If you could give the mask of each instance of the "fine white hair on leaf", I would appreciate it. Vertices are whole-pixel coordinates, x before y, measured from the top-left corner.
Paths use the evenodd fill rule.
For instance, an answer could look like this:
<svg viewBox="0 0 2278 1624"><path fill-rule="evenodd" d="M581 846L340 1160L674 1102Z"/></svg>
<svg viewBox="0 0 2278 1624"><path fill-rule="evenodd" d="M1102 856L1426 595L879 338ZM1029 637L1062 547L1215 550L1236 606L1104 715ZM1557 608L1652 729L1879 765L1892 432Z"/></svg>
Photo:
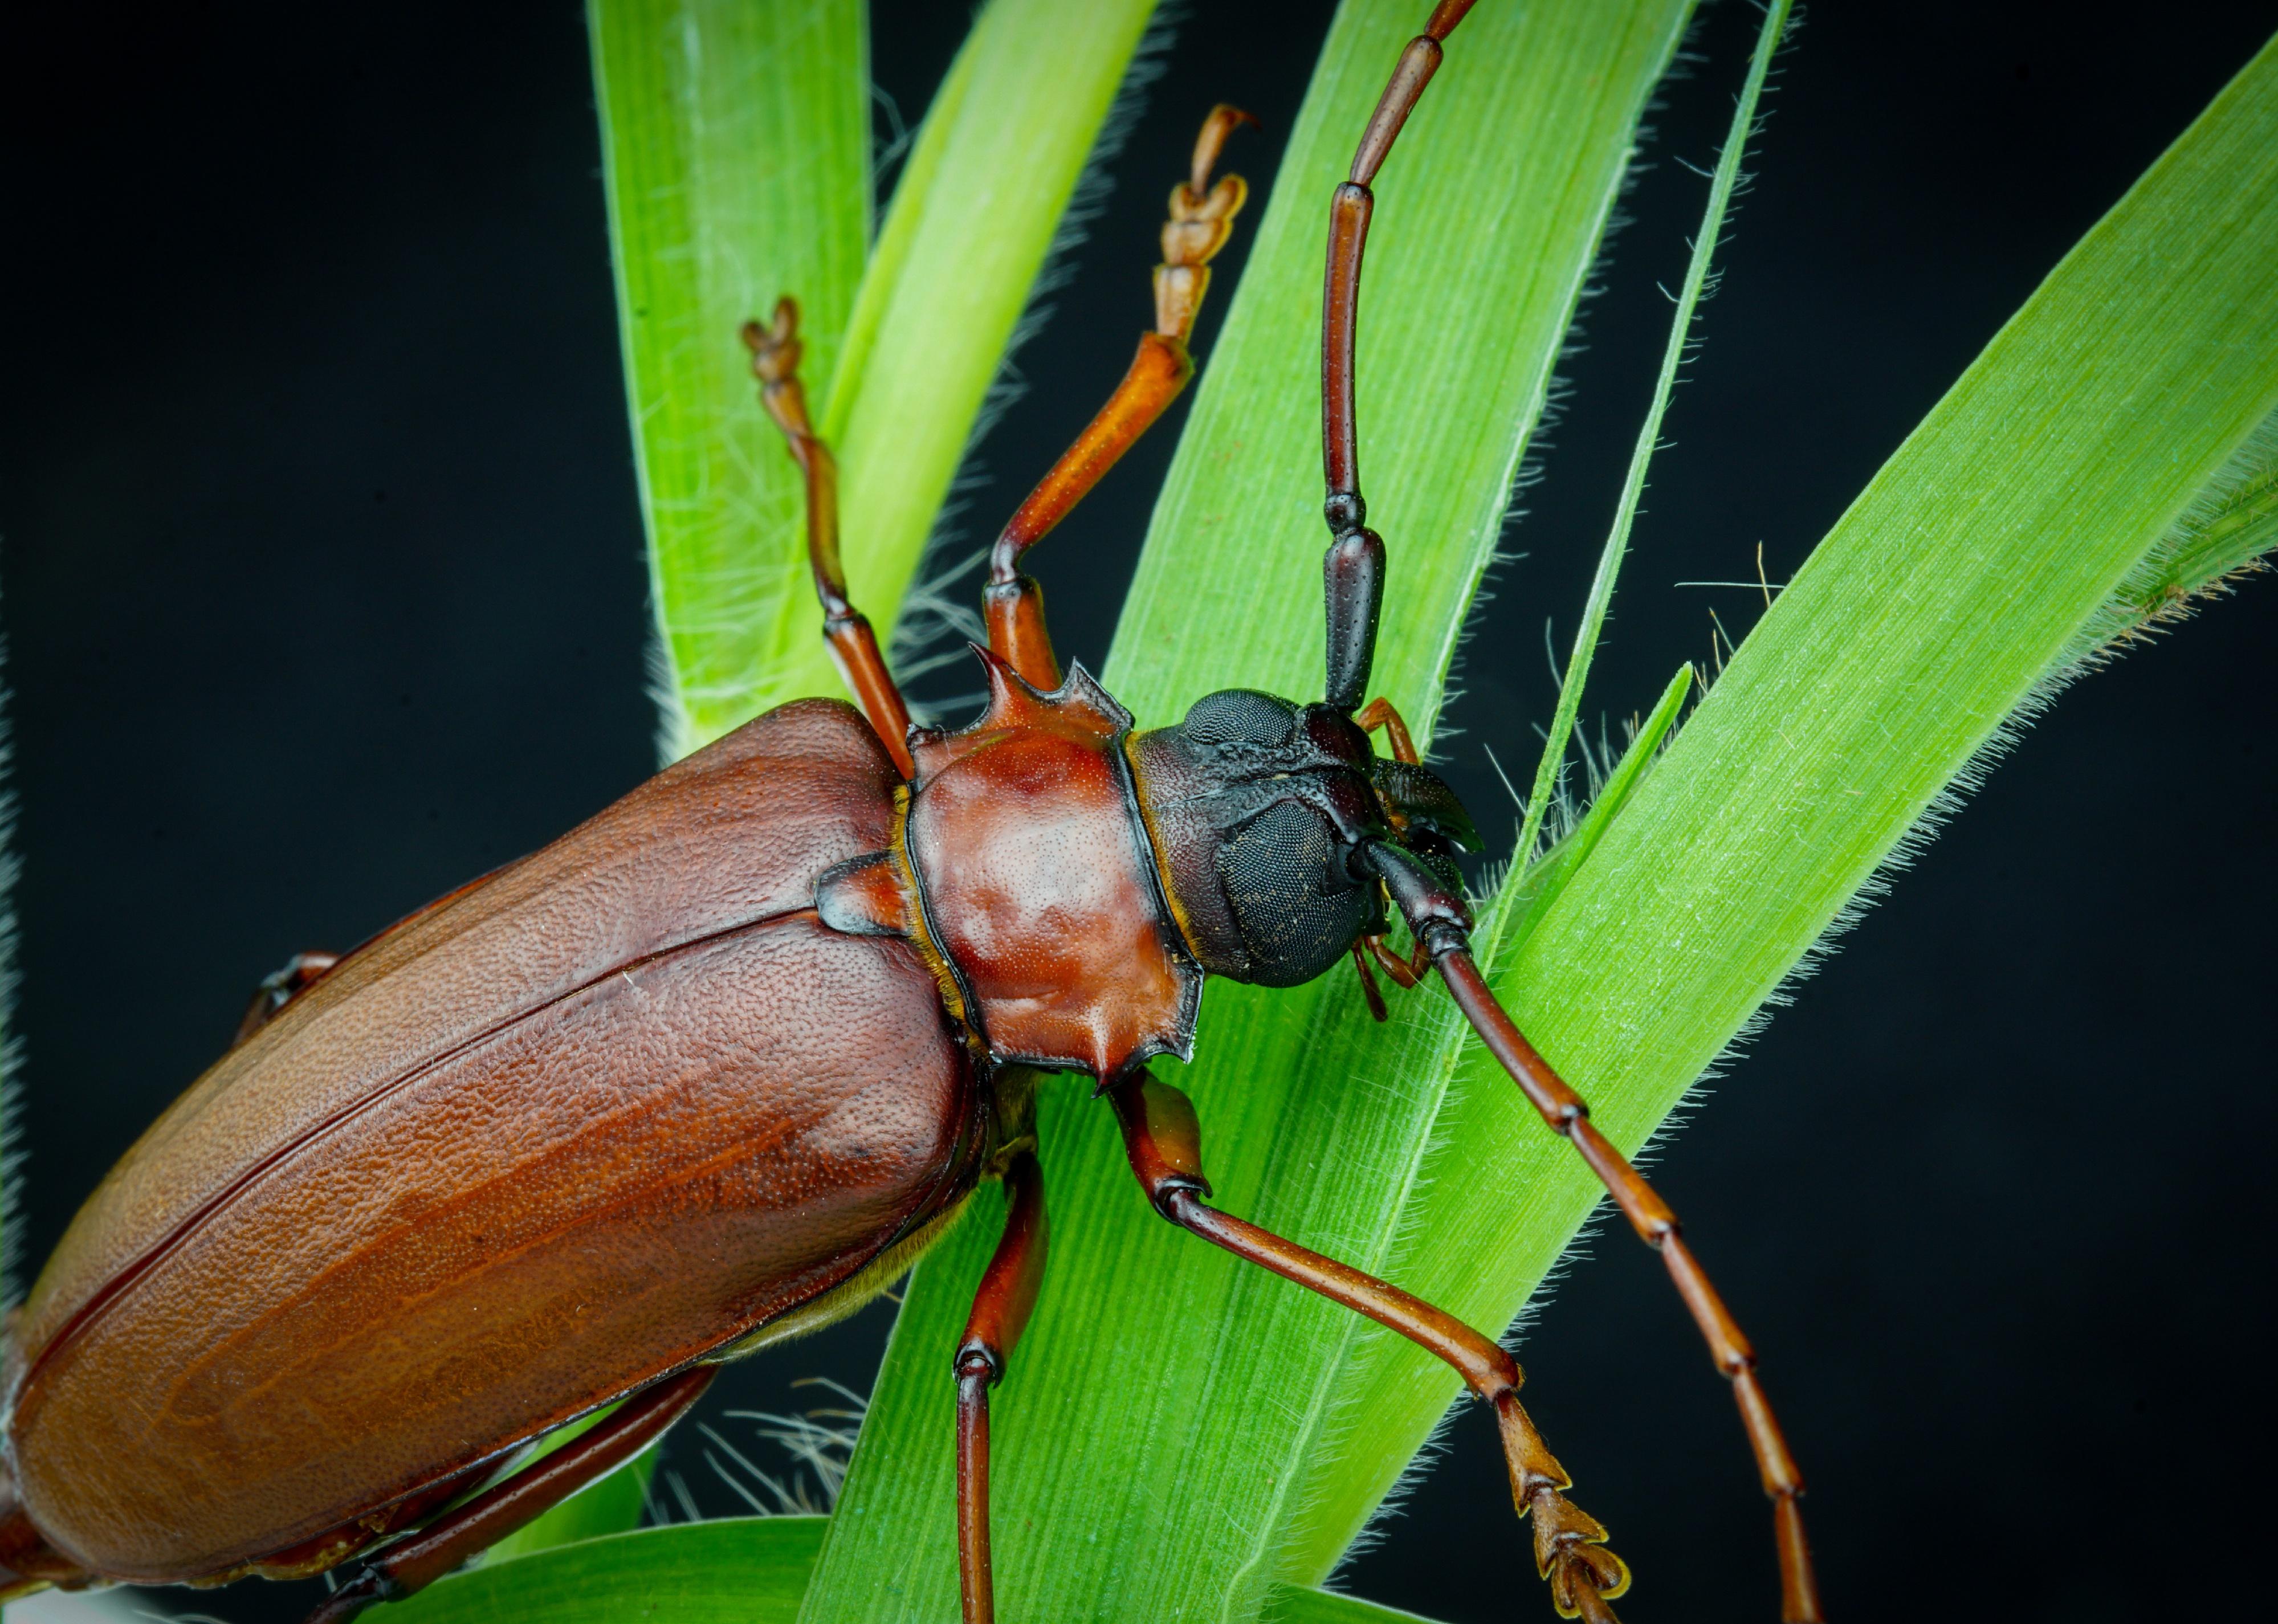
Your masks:
<svg viewBox="0 0 2278 1624"><path fill-rule="evenodd" d="M2278 546L2278 411L2256 426L2150 546L2107 599L2083 621L2070 641L1918 814L1787 972L1739 1026L1640 1149L1639 1161L1656 1152L1781 1008L1793 1003L1797 985L1813 974L1942 829L2068 684L2131 651L2192 614L2202 601L2228 593L2239 577L2268 569L2266 556Z"/></svg>
<svg viewBox="0 0 2278 1624"><path fill-rule="evenodd" d="M694 729L686 705L661 613L653 604L644 649L644 683L646 694L655 709L654 746L660 768L672 765L692 751L696 743Z"/></svg>
<svg viewBox="0 0 2278 1624"><path fill-rule="evenodd" d="M738 1408L720 1413L719 1422L750 1422L758 1438L785 1452L792 1461L788 1471L768 1471L748 1450L711 1422L698 1422L690 1438L709 1472L752 1515L828 1515L835 1506L868 1402L863 1396L829 1378L809 1376L792 1384L824 1388L842 1402L792 1415ZM669 1466L656 1473L644 1493L644 1516L652 1526L704 1520L704 1512L680 1472Z"/></svg>

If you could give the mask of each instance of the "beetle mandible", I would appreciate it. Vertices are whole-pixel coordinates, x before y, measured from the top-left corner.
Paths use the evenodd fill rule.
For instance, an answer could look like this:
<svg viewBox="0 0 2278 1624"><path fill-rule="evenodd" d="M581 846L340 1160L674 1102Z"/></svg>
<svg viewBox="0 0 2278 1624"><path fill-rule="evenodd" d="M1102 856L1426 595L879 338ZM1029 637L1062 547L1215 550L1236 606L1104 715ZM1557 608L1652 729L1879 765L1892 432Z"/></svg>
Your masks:
<svg viewBox="0 0 2278 1624"><path fill-rule="evenodd" d="M1372 965L1408 988L1434 968L1479 1037L1662 1257L1734 1390L1774 1512L1786 1620L1821 1618L1797 1503L1802 1489L1740 1333L1662 1204L1498 1005L1472 963L1457 850L1479 845L1469 818L1368 684L1387 561L1358 484L1353 344L1373 179L1471 0L1445 0L1402 56L1332 204L1323 334L1326 673L1316 703L1232 689L1197 699L1179 725L1145 732L1079 667L1062 674L1021 553L1051 530L1176 397L1192 372L1186 340L1245 188L1212 172L1241 112L1214 111L1170 206L1155 321L1121 385L998 537L985 594L987 711L959 731L915 728L838 563L834 463L806 418L795 303L744 330L766 408L805 473L810 556L829 644L859 705L806 699L769 713L662 774L549 847L444 897L348 955L302 954L262 987L232 1049L145 1134L79 1215L7 1333L0 1597L42 1586L302 1575L366 1559L311 1620L339 1620L431 1582L638 1452L690 1408L722 1361L851 1313L903 1272L983 1178L1005 1183L1009 1217L955 1355L959 1562L967 1624L991 1620L988 1408L1042 1281L1047 1223L1028 1102L1041 1070L1090 1075L1117 1116L1135 1174L1163 1218L1387 1326L1447 1361L1495 1413L1518 1510L1560 1615L1608 1620L1630 1577L1518 1402L1519 1369L1495 1341L1407 1293L1211 1207L1193 1107L1145 1064L1190 1051L1205 975L1291 987L1351 956L1380 1018ZM531 1469L493 1482L532 1439L612 1402L608 1418ZM1405 958L1386 942L1395 912L1417 944Z"/></svg>

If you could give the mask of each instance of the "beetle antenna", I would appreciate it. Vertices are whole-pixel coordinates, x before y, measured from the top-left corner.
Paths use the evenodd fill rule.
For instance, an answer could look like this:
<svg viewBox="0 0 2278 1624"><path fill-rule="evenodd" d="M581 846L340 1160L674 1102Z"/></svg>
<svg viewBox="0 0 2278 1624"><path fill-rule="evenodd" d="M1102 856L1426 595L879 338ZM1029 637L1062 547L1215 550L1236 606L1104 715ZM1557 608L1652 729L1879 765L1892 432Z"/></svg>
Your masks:
<svg viewBox="0 0 2278 1624"><path fill-rule="evenodd" d="M1380 537L1365 525L1366 509L1359 487L1355 400L1355 349L1360 269L1373 201L1371 184L1443 57L1441 42L1469 11L1473 0L1441 0L1420 34L1405 48L1358 145L1348 178L1334 194L1328 237L1322 339L1323 442L1326 496L1324 512L1332 538L1325 560L1326 703L1349 715L1364 702L1371 672L1383 588L1386 551Z"/></svg>

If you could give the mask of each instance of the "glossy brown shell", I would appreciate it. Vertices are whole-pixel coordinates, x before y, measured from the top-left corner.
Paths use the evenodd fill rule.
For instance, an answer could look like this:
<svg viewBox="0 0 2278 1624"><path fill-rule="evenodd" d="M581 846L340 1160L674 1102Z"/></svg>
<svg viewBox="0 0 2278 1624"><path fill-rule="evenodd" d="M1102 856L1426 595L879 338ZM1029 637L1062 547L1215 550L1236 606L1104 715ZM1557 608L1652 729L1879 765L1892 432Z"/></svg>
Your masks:
<svg viewBox="0 0 2278 1624"><path fill-rule="evenodd" d="M916 771L904 849L921 900L924 932L954 965L982 1033L996 1059L1077 1069L1105 1080L1157 1054L1189 1055L1204 979L1167 909L1124 748L1132 718L1077 665L1059 690L1041 694L995 656L983 653L990 698L984 715L960 732L913 735Z"/></svg>
<svg viewBox="0 0 2278 1624"><path fill-rule="evenodd" d="M81 1211L16 1323L10 1438L24 1507L53 1546L103 1575L152 1581L217 1574L353 1521L734 1340L844 1283L963 1186L979 1111L975 1082L925 964L906 941L834 934L812 911L814 876L832 864L890 844L896 773L865 722L844 704L807 700L769 713L648 783L554 844L405 922L357 952L207 1073L140 1141Z"/></svg>

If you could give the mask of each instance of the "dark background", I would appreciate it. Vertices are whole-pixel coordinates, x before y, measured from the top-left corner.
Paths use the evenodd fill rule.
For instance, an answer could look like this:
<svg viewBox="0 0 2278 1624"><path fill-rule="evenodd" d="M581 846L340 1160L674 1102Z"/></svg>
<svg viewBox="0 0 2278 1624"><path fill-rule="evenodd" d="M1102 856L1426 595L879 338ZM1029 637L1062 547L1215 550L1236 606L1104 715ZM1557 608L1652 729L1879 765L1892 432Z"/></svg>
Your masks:
<svg viewBox="0 0 2278 1624"><path fill-rule="evenodd" d="M298 947L348 945L432 895L553 837L651 769L643 570L579 8L524 5L57 9L6 24L8 386L0 393L0 560L14 690L27 1259L35 1264L106 1166L222 1046L252 982ZM1813 1529L1836 1616L1861 1622L1947 1612L2078 1621L2244 1609L2267 1527L2270 1064L2262 1057L2272 875L2278 583L2266 579L2067 695L1719 1085L1655 1174L1754 1336L1813 1487ZM1816 7L1787 58L1699 359L1680 394L1587 708L1622 716L1650 701L1676 659L1708 654L1711 606L1738 638L1761 599L1670 583L1787 574L2001 322L2278 24L2273 4L2200 5L2157 23L2139 7ZM1639 1573L1635 1618L1763 1620L1774 1611L1768 1521L1728 1403L1650 1256L1611 1238L1563 1284L1525 1341L1531 1406ZM1477 808L1503 807L1479 744L1523 761L1553 702L1541 626L1569 636L1647 389L1704 183L1670 159L1712 162L1755 17L1730 3L1706 17L1696 76L1673 85L1571 378L1576 392L1465 665L1450 772ZM1009 508L1120 372L1141 324L1159 199L1208 103L1235 98L1265 118L1238 164L1262 184L1295 111L1326 9L1210 4L1188 20L1057 319L1021 358L1033 389L990 440L977 524ZM1473 1422L1347 1582L1447 1621L1543 1616L1487 1429ZM1063 652L1098 663L1176 416L1039 555ZM790 1380L823 1373L867 1387L886 1309L750 1362L716 1407L812 1404ZM965 25L961 6L879 5L876 77L913 123ZM285 1616L306 1597L248 1586L178 1602L231 1620ZM707 1508L738 1509L687 1429L668 1460Z"/></svg>

